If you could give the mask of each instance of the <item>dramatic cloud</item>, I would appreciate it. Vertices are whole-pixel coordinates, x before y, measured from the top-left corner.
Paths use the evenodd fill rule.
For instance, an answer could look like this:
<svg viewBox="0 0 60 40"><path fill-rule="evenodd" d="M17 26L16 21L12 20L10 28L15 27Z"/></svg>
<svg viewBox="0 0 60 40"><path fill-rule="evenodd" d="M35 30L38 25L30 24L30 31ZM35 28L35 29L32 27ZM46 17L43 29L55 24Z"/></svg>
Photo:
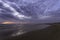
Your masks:
<svg viewBox="0 0 60 40"><path fill-rule="evenodd" d="M22 20L27 21L27 20L31 21L40 20L38 21L44 22L48 21L49 22L55 21L53 20L57 21L60 20L60 0L29 0L31 1L27 0L17 0L19 1L15 0L0 0L0 22L3 21L8 20L15 21L13 20L17 21ZM49 19L50 19L50 20L49 21ZM55 20L55 19L56 19L57 20ZM41 20L42 20L43 21L41 21ZM46 21L44 21L44 20L45 20Z"/></svg>

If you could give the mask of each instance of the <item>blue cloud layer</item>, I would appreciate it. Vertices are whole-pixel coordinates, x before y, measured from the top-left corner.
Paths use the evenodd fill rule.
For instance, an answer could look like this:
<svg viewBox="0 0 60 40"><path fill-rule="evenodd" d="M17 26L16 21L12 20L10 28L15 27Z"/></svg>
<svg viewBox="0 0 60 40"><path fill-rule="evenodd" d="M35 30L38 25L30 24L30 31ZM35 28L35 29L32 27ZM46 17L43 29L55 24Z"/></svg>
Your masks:
<svg viewBox="0 0 60 40"><path fill-rule="evenodd" d="M4 1L0 0L0 23L1 21L9 20L9 21L13 21L16 20L16 21L25 20L26 21L28 20L28 21L38 21L38 22L41 21L41 22L53 22L54 21L54 22L59 22L60 19L60 0L45 0L45 1L44 0L30 0L30 2L28 0L18 0L17 2L16 0L3 0ZM38 20L40 20L38 21Z"/></svg>

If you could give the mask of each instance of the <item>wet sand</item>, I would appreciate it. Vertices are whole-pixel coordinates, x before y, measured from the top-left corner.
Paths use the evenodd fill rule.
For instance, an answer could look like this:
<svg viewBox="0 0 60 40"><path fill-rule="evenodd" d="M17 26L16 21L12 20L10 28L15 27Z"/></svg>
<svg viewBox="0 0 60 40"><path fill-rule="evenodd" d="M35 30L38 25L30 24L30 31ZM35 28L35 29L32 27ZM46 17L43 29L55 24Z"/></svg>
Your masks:
<svg viewBox="0 0 60 40"><path fill-rule="evenodd" d="M57 24L53 23L55 24L47 24L52 26L50 26L42 29L39 29L35 30L35 29L31 31L29 31L20 35L12 37L8 37L5 39L3 40L60 40L60 23L55 23ZM36 27L40 25L38 24L35 25ZM14 33L12 31L9 33ZM28 24L28 26L29 26L29 25ZM33 24L33 26L34 26L34 25Z"/></svg>

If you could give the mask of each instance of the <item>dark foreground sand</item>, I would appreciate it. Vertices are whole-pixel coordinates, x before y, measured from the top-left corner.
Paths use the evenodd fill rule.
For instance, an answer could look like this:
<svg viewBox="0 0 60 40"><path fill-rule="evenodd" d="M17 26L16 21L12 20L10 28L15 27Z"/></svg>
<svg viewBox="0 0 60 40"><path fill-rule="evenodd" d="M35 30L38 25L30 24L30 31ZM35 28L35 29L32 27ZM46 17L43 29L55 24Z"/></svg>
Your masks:
<svg viewBox="0 0 60 40"><path fill-rule="evenodd" d="M56 24L51 24L51 26L47 28L41 30L37 30L26 33L22 35L17 36L8 38L4 40L60 40L60 23Z"/></svg>

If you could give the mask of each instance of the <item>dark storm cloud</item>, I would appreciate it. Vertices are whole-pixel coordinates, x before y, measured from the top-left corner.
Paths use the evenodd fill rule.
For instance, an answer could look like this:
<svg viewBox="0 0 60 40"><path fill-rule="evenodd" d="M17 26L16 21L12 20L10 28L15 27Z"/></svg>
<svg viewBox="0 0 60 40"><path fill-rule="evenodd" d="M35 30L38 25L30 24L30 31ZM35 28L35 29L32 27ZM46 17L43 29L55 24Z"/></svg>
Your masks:
<svg viewBox="0 0 60 40"><path fill-rule="evenodd" d="M1 14L1 17L5 19L10 18L14 18L14 16L10 14Z"/></svg>
<svg viewBox="0 0 60 40"><path fill-rule="evenodd" d="M6 0L5 2L13 2L13 3L9 3L10 6L11 6L10 9L9 8L6 8L0 3L0 8L2 11L0 11L0 21L2 21L2 20L13 20L14 21L14 20L17 20L18 21L18 20L21 20L21 19L26 21L29 20L30 21L31 20L31 21L36 21L36 20L39 22L40 21L40 22L56 22L60 20L60 0L45 0L45 1L44 0L30 0L29 2L28 0L19 0L17 1L16 0L14 1L14 0L8 0L8 1ZM13 4L13 3L16 3L16 4ZM29 16L31 16L31 18ZM5 5L8 6L8 5ZM3 12L1 13L1 12ZM21 15L21 14L23 14ZM16 15L18 15L16 16ZM8 3L7 3L8 4ZM12 10L11 10L12 9ZM17 13L17 14L16 13ZM14 16L15 15L15 16ZM29 18L29 19L28 18Z"/></svg>
<svg viewBox="0 0 60 40"><path fill-rule="evenodd" d="M13 15L9 14L1 14L0 17L0 22L9 21L13 21L17 20Z"/></svg>

